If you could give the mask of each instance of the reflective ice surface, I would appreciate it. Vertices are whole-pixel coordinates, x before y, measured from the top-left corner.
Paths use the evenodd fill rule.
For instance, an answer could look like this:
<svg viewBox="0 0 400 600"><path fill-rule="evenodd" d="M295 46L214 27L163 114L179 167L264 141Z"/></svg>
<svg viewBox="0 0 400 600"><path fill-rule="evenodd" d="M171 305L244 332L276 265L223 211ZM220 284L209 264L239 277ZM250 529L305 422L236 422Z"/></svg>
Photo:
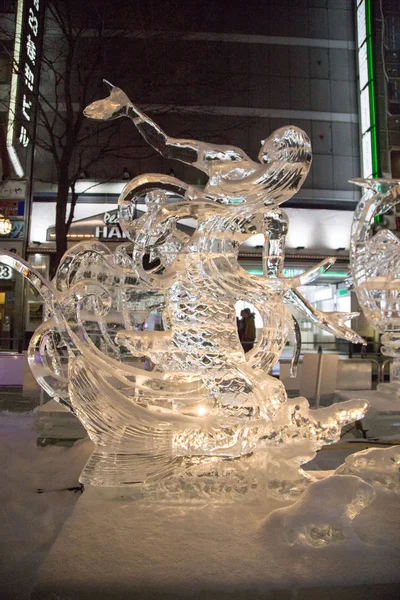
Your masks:
<svg viewBox="0 0 400 600"><path fill-rule="evenodd" d="M350 258L353 283L361 307L370 324L379 332L383 334L381 340L383 344L382 353L386 356L393 358L391 383L378 385L379 391L394 397L400 397L400 240L390 230L379 230L374 236L374 218L395 208L400 201L400 181L383 179L361 180L353 180L353 182L364 187L364 194L355 211L352 228Z"/></svg>
<svg viewBox="0 0 400 600"><path fill-rule="evenodd" d="M387 448L371 448L358 452L347 457L344 464L339 467L336 471L337 474L342 474L355 475L362 478L365 481L377 487L393 492L400 493L400 450L398 446L394 446Z"/></svg>
<svg viewBox="0 0 400 600"><path fill-rule="evenodd" d="M291 545L321 548L346 541L359 541L357 536L352 526L353 519L374 500L376 494L372 485L353 475L334 475L311 483L299 500L289 507L281 508L272 512L261 525L258 531L258 539L267 541L279 532L287 544Z"/></svg>
<svg viewBox="0 0 400 600"><path fill-rule="evenodd" d="M263 141L257 163L249 158L242 149L168 137L152 120L135 107L121 90L111 87L110 96L89 106L84 113L94 119L130 118L142 136L160 153L202 169L210 179L202 192L175 178L160 174L140 175L127 184L119 200L119 221L129 240L113 252L99 242L82 242L67 251L52 282L46 282L15 256L1 254L0 259L21 271L37 287L46 302L48 318L37 330L29 347L29 361L36 379L49 394L72 409L97 447L81 475L81 482L107 486L144 482L148 487L159 480L167 494L211 495L222 492L242 494L268 480L274 493L288 495L302 489L301 464L310 460L321 445L338 440L342 425L362 417L368 404L358 399L333 408L311 411L304 397L289 402L282 383L268 374L277 361L295 322L284 304L288 303L322 328L353 342L361 340L345 323L352 315L320 312L299 293L298 287L312 281L333 264L334 259L328 259L298 277L283 278L284 246L289 221L279 205L293 196L303 183L311 164L311 144L306 134L295 126L282 127ZM244 299L257 309L263 321L255 348L244 354L238 335L234 305ZM258 233L264 234L263 277L248 274L238 263L239 246L246 238ZM135 208L137 200L144 197L148 211L137 219ZM193 233L182 225L188 217L197 224ZM279 451L283 448L284 468L279 472Z"/></svg>

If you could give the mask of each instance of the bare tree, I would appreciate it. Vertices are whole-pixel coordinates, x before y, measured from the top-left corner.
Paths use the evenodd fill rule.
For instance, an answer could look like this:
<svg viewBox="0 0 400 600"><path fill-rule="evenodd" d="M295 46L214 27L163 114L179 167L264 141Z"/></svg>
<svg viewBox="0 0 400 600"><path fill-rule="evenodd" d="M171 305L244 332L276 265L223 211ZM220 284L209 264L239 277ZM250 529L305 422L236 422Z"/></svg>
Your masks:
<svg viewBox="0 0 400 600"><path fill-rule="evenodd" d="M51 164L57 186L56 211L56 265L67 248L67 237L78 198L76 184L83 174L96 172L96 179L110 179L117 160L135 160L149 157L149 149L125 122L87 123L82 111L90 102L106 94L105 88L101 89L103 76L125 89L135 102L146 108L150 103L164 106L160 113L174 111L174 105L195 103L200 92L203 99L212 98L228 85L225 73L209 73L207 53L198 55L185 56L180 44L185 38L185 23L190 17L189 7L184 12L181 3L168 2L169 10L160 10L157 0L135 0L129 3L117 0L112 3L99 0L87 0L83 3L73 0L47 0L46 28L42 58L42 71L37 110L37 123L35 143L37 154L35 177L44 163ZM225 141L233 124L221 120L208 135L210 141ZM175 135L191 136L189 115L185 115L179 131L174 131Z"/></svg>

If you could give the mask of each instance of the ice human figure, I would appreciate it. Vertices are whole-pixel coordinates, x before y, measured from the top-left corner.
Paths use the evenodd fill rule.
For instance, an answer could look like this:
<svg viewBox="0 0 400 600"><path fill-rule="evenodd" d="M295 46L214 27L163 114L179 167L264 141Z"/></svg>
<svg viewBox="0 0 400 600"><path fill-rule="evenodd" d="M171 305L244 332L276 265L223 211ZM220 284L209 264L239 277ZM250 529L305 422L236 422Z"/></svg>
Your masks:
<svg viewBox="0 0 400 600"><path fill-rule="evenodd" d="M392 209L400 202L400 181L385 179L354 179L353 182L364 188L364 193L355 210L351 234L350 263L354 288L365 315L372 327L382 334L382 354L393 358L390 383L378 384L378 391L393 399L400 399L400 242L397 236L389 230L380 230L374 234L374 217L383 214Z"/></svg>
<svg viewBox="0 0 400 600"><path fill-rule="evenodd" d="M341 425L362 418L367 406L363 400L351 401L326 414L310 411L306 399L289 403L282 383L267 373L278 359L293 321L284 303L292 303L318 325L348 340L361 340L344 322L352 315L317 311L297 290L298 286L310 282L335 261L329 258L297 278L284 278L282 274L287 219L278 206L298 191L311 165L311 144L306 134L296 127L281 128L264 142L260 163L255 163L239 148L216 146L191 140L175 140L165 135L155 123L139 111L119 88L112 88L109 97L88 107L84 113L93 118L130 117L144 137L160 151L201 168L209 174L209 181L202 193L173 177L159 174L142 175L129 182L119 198L120 222L130 241L113 252L97 241L78 244L66 252L52 283L44 281L20 259L4 254L0 258L30 277L44 297L50 317L33 335L28 357L37 380L49 393L74 410L97 446L81 477L81 482L101 485L148 483L174 475L175 479L221 480L240 457L246 458L240 472L240 490L252 481L260 463L251 459L260 449L267 458L269 447L291 446L285 460L299 468L304 456L311 457L324 442L338 440ZM252 351L244 355L237 334L234 305L243 296L259 310L263 323L260 340ZM264 233L266 241L263 256L265 277L250 276L238 263L239 244L253 233ZM142 308L161 310L165 331L141 331L134 316ZM187 217L197 218L197 227L192 237L179 228L178 221ZM134 206L137 198L146 197L148 211L136 220ZM309 450L300 452L293 440L301 438ZM144 359L153 361L154 369L146 372L141 366ZM158 260L151 269L144 266L145 256ZM266 473L259 468L258 481ZM253 473L246 481L246 471Z"/></svg>
<svg viewBox="0 0 400 600"><path fill-rule="evenodd" d="M169 191L175 190L178 194L185 190L185 199L192 200L191 207L179 206L177 210L187 210L191 217L198 214L193 204L201 205L198 210L213 211L211 223L202 227L203 231L211 228L214 245L218 244L227 252L238 245L238 239L228 237L230 232L240 237L261 233L265 234L265 244L263 250L263 264L265 275L269 278L282 276L284 256L284 243L288 225L286 215L279 209L279 205L291 198L303 184L311 165L311 143L305 132L295 126L281 127L263 141L258 157L259 162L252 161L241 148L170 137L153 121L132 103L122 90L106 82L111 91L109 97L92 103L83 112L91 119L110 120L122 117L129 117L146 141L165 157L178 160L201 170L209 176L203 195L173 178L160 176L160 185ZM355 315L340 313L323 313L315 309L295 288L310 282L333 264L334 259L330 258L305 274L299 279L295 279L286 291L287 300L320 327L344 339L364 341L344 324ZM131 222L130 208L133 197L146 190L147 179L137 178L126 189L121 198L121 217L127 214L127 220ZM205 205L205 199L224 205L230 205L233 210L219 212L216 207ZM126 232L128 236L133 229L127 227Z"/></svg>

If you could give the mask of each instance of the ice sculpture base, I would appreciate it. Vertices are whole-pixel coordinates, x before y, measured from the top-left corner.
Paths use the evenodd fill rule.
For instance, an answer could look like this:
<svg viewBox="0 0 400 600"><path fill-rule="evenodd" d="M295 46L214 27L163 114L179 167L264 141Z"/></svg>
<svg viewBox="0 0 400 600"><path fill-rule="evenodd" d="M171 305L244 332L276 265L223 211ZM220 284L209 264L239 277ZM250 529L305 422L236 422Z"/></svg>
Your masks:
<svg viewBox="0 0 400 600"><path fill-rule="evenodd" d="M127 488L111 490L88 488L78 502L72 515L66 523L42 566L32 598L36 600L74 600L132 599L213 598L256 599L260 598L316 600L322 597L327 600L398 598L400 589L398 566L400 559L400 533L397 522L400 517L398 494L382 493L356 518L354 528L365 541L336 544L323 548L290 547L282 542L282 532L260 539L255 532L266 515L282 504L272 501L244 506L216 506L211 503L184 507L176 504L148 504L135 499L134 492Z"/></svg>
<svg viewBox="0 0 400 600"><path fill-rule="evenodd" d="M76 440L85 438L87 435L86 431L76 416L53 399L48 402L34 409L34 417L35 429L37 434L38 442L43 442L46 440Z"/></svg>

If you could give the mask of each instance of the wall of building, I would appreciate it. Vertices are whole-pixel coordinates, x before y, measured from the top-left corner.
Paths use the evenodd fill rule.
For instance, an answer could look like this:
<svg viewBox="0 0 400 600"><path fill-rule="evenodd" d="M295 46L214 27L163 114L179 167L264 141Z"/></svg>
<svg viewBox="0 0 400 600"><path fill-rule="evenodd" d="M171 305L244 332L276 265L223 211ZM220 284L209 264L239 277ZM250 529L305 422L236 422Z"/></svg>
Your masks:
<svg viewBox="0 0 400 600"><path fill-rule="evenodd" d="M354 3L350 0L283 0L276 2L233 1L228 4L212 0L190 2L190 9L179 18L175 26L184 28L171 37L171 33L160 32L160 28L171 28L175 25L170 17L174 7L172 2L157 3L156 15L150 15L148 3L142 2L141 23L146 33L137 29L137 21L132 23L129 44L125 33L115 36L106 54L101 73L93 78L98 84L102 76L123 88L133 100L141 105L171 136L201 139L215 143L232 144L241 147L252 157L256 158L261 141L275 129L286 124L294 124L305 130L312 140L314 159L312 168L304 186L304 190L318 190L333 201L343 199L354 203L360 195L347 180L360 175L358 117L356 81L354 26ZM151 151L141 141L132 123L115 123L116 131L115 147L123 147L124 158L115 157L91 167L88 174L91 179L104 180L120 176L125 165L132 175L148 171L168 173L172 167L177 176L191 183L204 183L204 177L191 167L166 160ZM45 180L55 179L55 170L49 157L37 150L35 177ZM102 138L96 123L88 122L86 129L101 146ZM133 59L122 74L117 64L126 64L127 52ZM113 26L117 26L118 14L117 10ZM163 15L167 12L169 16L163 24Z"/></svg>
<svg viewBox="0 0 400 600"><path fill-rule="evenodd" d="M301 199L301 209L289 207L291 224L287 245L295 254L300 246L316 253L329 254L339 248L347 248L351 212L332 212L344 205L351 209L359 199L359 192L347 181L360 175L359 134L355 57L354 1L350 0L232 0L228 3L217 0L193 0L180 10L181 3L161 0L154 3L144 0L134 2L140 18L134 19L126 1L113 3L113 16L108 25L110 29L123 30L104 50L104 60L98 73L93 74L93 89L98 88L98 99L108 92L100 86L103 77L118 85L171 135L239 146L255 159L262 140L279 127L289 124L300 126L311 137L314 159L310 173L294 203ZM204 176L192 167L166 160L148 148L130 122L115 121L115 156L89 167L87 179L96 183L120 178L125 166L132 176L145 172L169 173L172 168L176 176L189 183L205 184ZM31 241L45 245L43 238L47 223L54 225L54 203L33 204ZM56 172L51 155L36 148L34 177L36 181L55 182ZM88 121L84 130L91 148L101 147L104 139L98 124ZM104 207L78 203L75 219L87 217L92 209L104 213ZM77 110L80 91L77 82L74 101ZM310 213L301 213L308 208L320 207ZM52 84L44 77L44 85Z"/></svg>

